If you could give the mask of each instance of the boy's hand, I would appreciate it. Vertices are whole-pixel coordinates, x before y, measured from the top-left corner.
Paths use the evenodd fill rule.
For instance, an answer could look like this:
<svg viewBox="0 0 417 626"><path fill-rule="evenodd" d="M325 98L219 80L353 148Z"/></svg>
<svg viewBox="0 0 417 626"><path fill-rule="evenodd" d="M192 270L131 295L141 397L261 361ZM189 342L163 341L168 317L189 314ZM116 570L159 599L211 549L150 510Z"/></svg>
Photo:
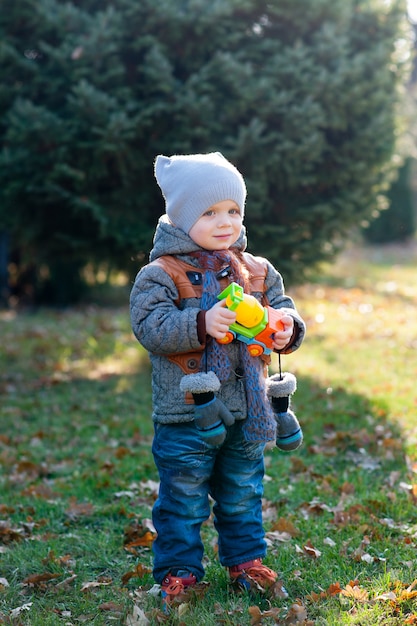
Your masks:
<svg viewBox="0 0 417 626"><path fill-rule="evenodd" d="M206 312L205 321L207 334L216 339L220 340L224 338L228 330L230 325L236 321L236 313L226 308L226 300L224 299L216 304Z"/></svg>
<svg viewBox="0 0 417 626"><path fill-rule="evenodd" d="M292 337L294 328L294 320L292 316L288 314L284 314L280 321L283 323L284 329L280 331L275 332L273 342L273 349L279 351L285 348L290 341Z"/></svg>

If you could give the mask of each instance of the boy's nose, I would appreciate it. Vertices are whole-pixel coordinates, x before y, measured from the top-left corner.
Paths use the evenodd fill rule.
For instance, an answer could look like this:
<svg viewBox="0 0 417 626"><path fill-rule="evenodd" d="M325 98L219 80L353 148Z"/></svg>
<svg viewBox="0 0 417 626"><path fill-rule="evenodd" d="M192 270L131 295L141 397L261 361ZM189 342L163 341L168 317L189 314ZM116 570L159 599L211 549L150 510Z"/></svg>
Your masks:
<svg viewBox="0 0 417 626"><path fill-rule="evenodd" d="M228 226L230 223L230 217L228 213L226 214L219 215L218 221L218 225L223 226Z"/></svg>

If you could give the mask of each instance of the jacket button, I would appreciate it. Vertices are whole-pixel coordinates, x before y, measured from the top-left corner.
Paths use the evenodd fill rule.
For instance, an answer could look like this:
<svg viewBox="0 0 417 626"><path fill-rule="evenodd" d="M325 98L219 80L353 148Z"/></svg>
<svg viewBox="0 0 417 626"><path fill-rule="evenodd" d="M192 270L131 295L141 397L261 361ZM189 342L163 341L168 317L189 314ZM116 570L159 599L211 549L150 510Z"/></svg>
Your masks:
<svg viewBox="0 0 417 626"><path fill-rule="evenodd" d="M187 365L190 370L194 370L196 369L198 364L196 359L190 359L187 361Z"/></svg>

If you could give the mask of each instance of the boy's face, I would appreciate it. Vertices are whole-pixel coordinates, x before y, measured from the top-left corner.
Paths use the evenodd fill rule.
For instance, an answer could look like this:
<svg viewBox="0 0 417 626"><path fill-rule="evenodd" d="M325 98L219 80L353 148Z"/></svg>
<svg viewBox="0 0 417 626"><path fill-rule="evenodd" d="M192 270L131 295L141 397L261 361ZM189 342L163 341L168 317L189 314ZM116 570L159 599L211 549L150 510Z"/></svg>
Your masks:
<svg viewBox="0 0 417 626"><path fill-rule="evenodd" d="M209 207L197 221L189 231L189 235L197 245L209 251L220 250L227 250L236 242L240 235L242 224L242 219L239 208L235 202L231 200L224 200Z"/></svg>

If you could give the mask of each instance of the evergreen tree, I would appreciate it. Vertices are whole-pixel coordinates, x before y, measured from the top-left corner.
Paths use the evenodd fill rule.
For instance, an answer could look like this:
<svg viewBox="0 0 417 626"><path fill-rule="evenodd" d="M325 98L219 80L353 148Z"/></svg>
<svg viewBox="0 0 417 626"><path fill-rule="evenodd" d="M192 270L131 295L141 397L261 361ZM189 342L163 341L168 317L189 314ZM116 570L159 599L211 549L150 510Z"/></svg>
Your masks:
<svg viewBox="0 0 417 626"><path fill-rule="evenodd" d="M399 171L398 177L391 186L387 195L388 203L387 209L381 212L381 214L364 229L364 235L367 241L374 244L406 241L414 236L416 228L415 208L411 180L411 176L414 163L413 159L408 158Z"/></svg>
<svg viewBox="0 0 417 626"><path fill-rule="evenodd" d="M351 228L372 215L395 170L394 160L398 130L398 107L408 65L409 47L405 0L211 0L113 0L19 0L0 14L0 59L3 70L0 79L0 231L7 231L21 271L27 270L38 292L49 283L49 299L72 300L79 289L79 270L88 262L108 262L133 274L139 263L131 258L140 252L145 262L158 216L163 212L162 200L152 175L155 155L220 150L242 171L248 186L247 224L251 251L267 256L285 273L288 282L300 280L321 260L331 258Z"/></svg>

